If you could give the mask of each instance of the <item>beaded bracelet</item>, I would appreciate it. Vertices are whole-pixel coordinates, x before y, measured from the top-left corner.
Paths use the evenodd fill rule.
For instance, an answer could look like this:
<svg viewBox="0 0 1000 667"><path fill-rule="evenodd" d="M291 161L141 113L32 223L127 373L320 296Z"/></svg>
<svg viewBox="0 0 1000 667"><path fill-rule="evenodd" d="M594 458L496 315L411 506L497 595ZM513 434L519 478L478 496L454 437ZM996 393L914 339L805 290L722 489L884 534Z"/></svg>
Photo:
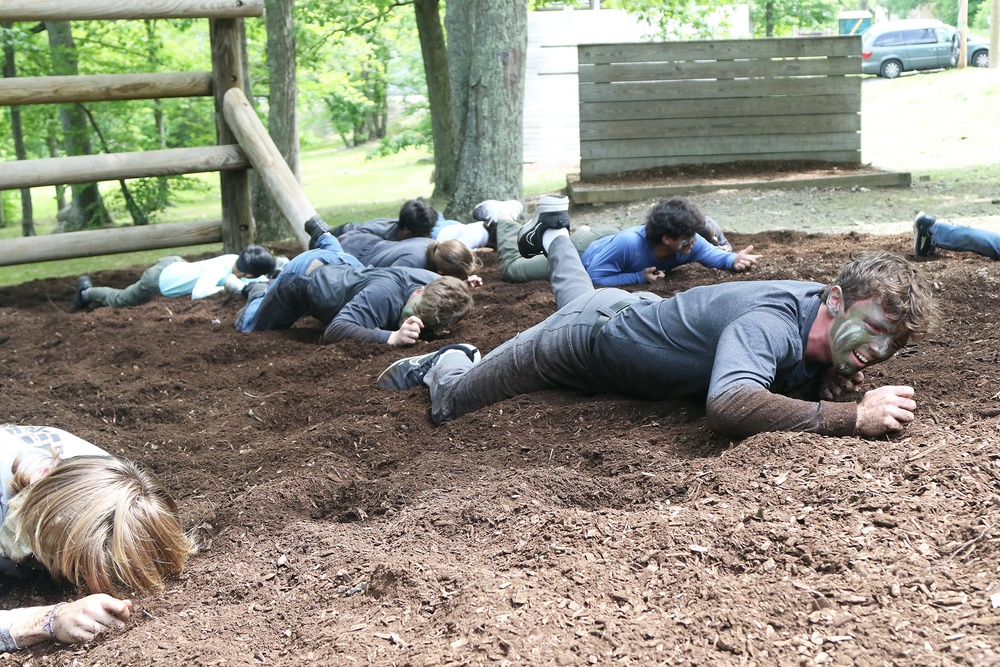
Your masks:
<svg viewBox="0 0 1000 667"><path fill-rule="evenodd" d="M43 626L43 630L47 631L50 637L55 638L55 630L54 625L56 612L61 605L67 604L64 602L59 602L53 606L53 608Z"/></svg>

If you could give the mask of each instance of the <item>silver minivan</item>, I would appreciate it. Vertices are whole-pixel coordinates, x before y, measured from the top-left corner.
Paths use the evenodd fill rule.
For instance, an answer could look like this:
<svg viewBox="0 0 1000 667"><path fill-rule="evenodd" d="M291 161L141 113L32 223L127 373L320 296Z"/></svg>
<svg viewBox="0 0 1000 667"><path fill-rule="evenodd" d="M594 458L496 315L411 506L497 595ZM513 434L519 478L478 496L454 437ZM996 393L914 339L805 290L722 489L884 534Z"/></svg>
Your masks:
<svg viewBox="0 0 1000 667"><path fill-rule="evenodd" d="M959 42L957 29L936 19L910 19L878 23L866 30L862 37L862 72L889 78L895 78L905 71L937 69L955 67L958 60ZM968 65L986 67L989 62L988 44L970 36L967 40Z"/></svg>

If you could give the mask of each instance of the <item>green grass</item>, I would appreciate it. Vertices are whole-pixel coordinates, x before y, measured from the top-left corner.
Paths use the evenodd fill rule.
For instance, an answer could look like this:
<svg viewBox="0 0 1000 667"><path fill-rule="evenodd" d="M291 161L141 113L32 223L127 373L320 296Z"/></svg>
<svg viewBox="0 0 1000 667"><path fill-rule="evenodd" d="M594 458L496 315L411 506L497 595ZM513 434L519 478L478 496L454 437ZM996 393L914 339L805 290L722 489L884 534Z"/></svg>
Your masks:
<svg viewBox="0 0 1000 667"><path fill-rule="evenodd" d="M862 86L862 144L864 161L881 168L903 170L937 182L1000 182L1000 167L993 158L1000 153L1000 125L993 116L1000 103L1000 78L995 70L970 69L908 75L892 81L866 76ZM405 199L431 196L433 163L425 151L408 151L386 158L366 159L369 146L347 149L331 147L304 152L301 165L303 187L312 204L330 224L392 216ZM221 252L221 243L199 246L5 267L0 267L0 285L10 285L41 278L71 276L108 269L152 265L161 255ZM160 220L173 222L221 217L217 173L191 175L206 187L180 193L179 204L161 213ZM525 167L524 188L527 197L564 188L567 165L529 166ZM33 189L37 233L46 234L54 227L56 210L53 187ZM0 229L0 239L20 236L19 223ZM103 186L108 192L117 186L107 182Z"/></svg>

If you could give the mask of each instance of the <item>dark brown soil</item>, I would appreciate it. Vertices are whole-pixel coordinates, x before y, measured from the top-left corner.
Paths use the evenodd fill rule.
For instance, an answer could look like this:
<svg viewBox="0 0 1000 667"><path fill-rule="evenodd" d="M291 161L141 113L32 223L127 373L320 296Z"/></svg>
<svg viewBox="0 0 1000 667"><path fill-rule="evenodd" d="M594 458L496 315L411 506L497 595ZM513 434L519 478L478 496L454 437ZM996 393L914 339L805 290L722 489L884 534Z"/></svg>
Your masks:
<svg viewBox="0 0 1000 667"><path fill-rule="evenodd" d="M870 384L912 384L919 400L918 419L901 435L876 441L769 432L736 443L706 431L702 406L550 392L516 398L435 429L429 425L427 391L382 392L373 380L391 361L441 345L422 343L410 350L353 343L322 348L317 323L305 320L291 331L244 335L232 329L237 300L155 300L139 308L70 313L72 281L42 281L0 290L1 420L64 428L154 470L172 489L203 550L163 595L136 599L136 612L127 629L82 647L39 646L4 658L4 665L429 665L468 664L983 665L1000 663L1000 449L1000 343L998 339L1000 265L974 255L947 254L920 263L934 280L945 316L942 330L871 373ZM722 280L787 278L828 281L851 250L873 247L909 252L909 236L772 234L731 234L734 245L753 244L765 257L747 277L685 266L656 288L663 294ZM472 342L485 351L552 312L555 303L545 282L514 286L499 281L494 256L488 256L476 310L449 340ZM10 606L66 600L73 592L43 581L3 584L3 605ZM94 275L96 284L126 285L138 270Z"/></svg>

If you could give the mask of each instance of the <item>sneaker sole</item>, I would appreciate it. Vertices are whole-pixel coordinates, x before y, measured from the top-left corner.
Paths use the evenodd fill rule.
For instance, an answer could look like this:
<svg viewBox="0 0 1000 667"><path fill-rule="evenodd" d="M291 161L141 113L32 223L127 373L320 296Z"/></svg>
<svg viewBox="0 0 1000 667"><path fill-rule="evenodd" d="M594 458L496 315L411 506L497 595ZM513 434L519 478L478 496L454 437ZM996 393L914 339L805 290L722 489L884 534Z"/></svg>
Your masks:
<svg viewBox="0 0 1000 667"><path fill-rule="evenodd" d="M568 198L559 203L545 204L538 204L535 208L535 214L538 215L545 213L556 212L561 212L568 211L569 202Z"/></svg>

